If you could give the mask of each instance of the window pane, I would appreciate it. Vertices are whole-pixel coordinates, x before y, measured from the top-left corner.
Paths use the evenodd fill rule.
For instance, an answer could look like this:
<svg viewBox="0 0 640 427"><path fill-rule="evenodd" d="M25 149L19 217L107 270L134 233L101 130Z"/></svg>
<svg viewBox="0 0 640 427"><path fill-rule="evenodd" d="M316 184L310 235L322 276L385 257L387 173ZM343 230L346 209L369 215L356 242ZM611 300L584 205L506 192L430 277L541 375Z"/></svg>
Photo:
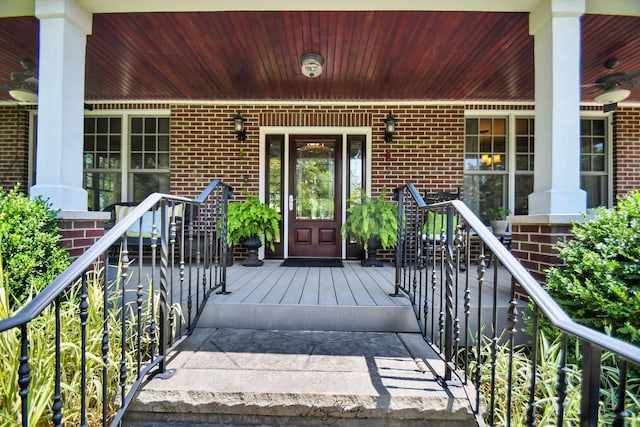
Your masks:
<svg viewBox="0 0 640 427"><path fill-rule="evenodd" d="M121 127L122 119L119 117L115 117L110 119L110 133L121 133Z"/></svg>
<svg viewBox="0 0 640 427"><path fill-rule="evenodd" d="M496 135L506 135L506 119L494 119L494 123L493 134Z"/></svg>
<svg viewBox="0 0 640 427"><path fill-rule="evenodd" d="M605 171L605 156L603 155L595 155L591 157L593 157L592 164L592 171L596 171L603 172Z"/></svg>
<svg viewBox="0 0 640 427"><path fill-rule="evenodd" d="M140 134L143 130L142 122L142 118L132 118L131 121L131 132Z"/></svg>
<svg viewBox="0 0 640 427"><path fill-rule="evenodd" d="M102 117L97 119L96 132L97 133L99 133L104 134L109 133L109 119L107 118Z"/></svg>
<svg viewBox="0 0 640 427"><path fill-rule="evenodd" d="M121 191L121 177L120 173L108 172L85 172L84 177L84 187L87 191L88 195L88 206L90 210L98 211L102 210L109 205L122 200Z"/></svg>
<svg viewBox="0 0 640 427"><path fill-rule="evenodd" d="M524 171L529 170L529 156L527 155L517 155L516 158L516 170Z"/></svg>
<svg viewBox="0 0 640 427"><path fill-rule="evenodd" d="M581 177L581 187L587 194L587 208L593 208L603 206L608 206L607 176L603 175L598 175L596 176L590 175Z"/></svg>
<svg viewBox="0 0 640 427"><path fill-rule="evenodd" d="M94 117L85 117L84 122L84 132L87 133L95 133L95 123L96 121Z"/></svg>
<svg viewBox="0 0 640 427"><path fill-rule="evenodd" d="M158 150L160 151L169 152L169 136L167 135L162 135L158 137Z"/></svg>
<svg viewBox="0 0 640 427"><path fill-rule="evenodd" d="M530 133L529 130L529 121L526 119L516 119L516 134L521 135L527 135Z"/></svg>
<svg viewBox="0 0 640 427"><path fill-rule="evenodd" d="M133 202L139 203L143 200L150 194L154 192L169 193L169 174L149 173L137 173L132 174L133 186Z"/></svg>
<svg viewBox="0 0 640 427"><path fill-rule="evenodd" d="M145 118L144 121L144 132L147 133L156 133L157 131L156 123L156 119L154 118Z"/></svg>
<svg viewBox="0 0 640 427"><path fill-rule="evenodd" d="M168 153L159 153L158 156L158 168L164 169L168 169L170 166L170 157Z"/></svg>
<svg viewBox="0 0 640 427"><path fill-rule="evenodd" d="M533 175L515 175L515 208L514 215L528 215L528 197L533 191Z"/></svg>
<svg viewBox="0 0 640 427"><path fill-rule="evenodd" d="M147 152L152 152L156 151L156 139L155 135L151 135L151 136L146 135L144 138L144 151Z"/></svg>
<svg viewBox="0 0 640 427"><path fill-rule="evenodd" d="M507 206L507 202L505 194L507 178L507 174L493 175L466 175L464 179L464 201L469 207L484 223L488 223L488 213L490 209L501 206Z"/></svg>
<svg viewBox="0 0 640 427"><path fill-rule="evenodd" d="M130 158L131 162L130 163L130 167L133 169L141 169L143 164L142 161L142 155L140 154L132 153Z"/></svg>
<svg viewBox="0 0 640 427"><path fill-rule="evenodd" d="M477 134L479 133L478 124L478 119L466 119L465 123L466 133L469 134Z"/></svg>
<svg viewBox="0 0 640 427"><path fill-rule="evenodd" d="M158 118L158 133L170 134L169 133L170 129L169 122L169 118Z"/></svg>
<svg viewBox="0 0 640 427"><path fill-rule="evenodd" d="M133 136L132 134L131 139L131 151L139 152L142 151L142 137L140 136Z"/></svg>
<svg viewBox="0 0 640 427"><path fill-rule="evenodd" d="M601 119L596 119L592 120L592 127L593 131L592 132L594 136L604 136L605 134L605 120Z"/></svg>
<svg viewBox="0 0 640 427"><path fill-rule="evenodd" d="M477 153L478 151L478 140L477 136L467 136L465 139L466 143L465 147L465 151L468 153Z"/></svg>

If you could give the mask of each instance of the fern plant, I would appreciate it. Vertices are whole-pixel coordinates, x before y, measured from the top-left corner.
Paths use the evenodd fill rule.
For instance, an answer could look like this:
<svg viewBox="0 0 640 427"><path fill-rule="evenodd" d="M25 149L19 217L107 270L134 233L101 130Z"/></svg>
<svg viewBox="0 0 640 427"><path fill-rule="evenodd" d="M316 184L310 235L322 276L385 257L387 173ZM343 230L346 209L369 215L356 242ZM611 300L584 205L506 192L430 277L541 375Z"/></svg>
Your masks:
<svg viewBox="0 0 640 427"><path fill-rule="evenodd" d="M375 199L371 198L362 190L355 196L349 199L349 207L347 210L347 218L341 229L343 237L347 238L351 237L363 246L366 252L370 238L378 238L383 249L395 246L397 242L397 208L395 204L386 200L386 190L384 187L379 196Z"/></svg>
<svg viewBox="0 0 640 427"><path fill-rule="evenodd" d="M281 219L281 215L274 209L263 203L255 196L248 196L246 200L239 202L235 202L229 203L228 210L227 239L229 246L233 246L250 237L257 235L263 245L267 245L274 251L274 242L280 237L280 232L279 223Z"/></svg>

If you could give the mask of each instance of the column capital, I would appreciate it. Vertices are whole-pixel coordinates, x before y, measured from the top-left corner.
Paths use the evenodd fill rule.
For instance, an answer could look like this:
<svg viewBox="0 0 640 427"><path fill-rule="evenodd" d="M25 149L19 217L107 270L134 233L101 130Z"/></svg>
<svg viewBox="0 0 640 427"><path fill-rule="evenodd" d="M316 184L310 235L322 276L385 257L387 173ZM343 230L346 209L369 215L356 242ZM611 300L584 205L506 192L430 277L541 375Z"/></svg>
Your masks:
<svg viewBox="0 0 640 427"><path fill-rule="evenodd" d="M586 0L542 0L538 6L529 14L529 33L534 36L540 29L542 27L554 17L581 17L586 11Z"/></svg>
<svg viewBox="0 0 640 427"><path fill-rule="evenodd" d="M87 35L90 35L92 31L92 14L87 11L75 0L35 0L35 15L39 20L57 18L65 18L71 22Z"/></svg>

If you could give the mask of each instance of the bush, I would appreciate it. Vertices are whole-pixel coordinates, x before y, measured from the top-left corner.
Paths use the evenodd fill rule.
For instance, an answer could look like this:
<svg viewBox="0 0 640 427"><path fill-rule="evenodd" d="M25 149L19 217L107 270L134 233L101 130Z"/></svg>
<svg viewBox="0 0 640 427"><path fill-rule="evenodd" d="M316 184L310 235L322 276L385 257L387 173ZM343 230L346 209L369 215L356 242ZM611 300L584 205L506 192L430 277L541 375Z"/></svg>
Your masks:
<svg viewBox="0 0 640 427"><path fill-rule="evenodd" d="M69 257L65 249L60 246L60 236L56 218L57 212L51 209L47 203L40 198L32 200L20 192L17 186L6 194L0 187L0 256L5 262L5 278L7 286L13 298L12 303L22 304L32 288L37 293L69 266Z"/></svg>
<svg viewBox="0 0 640 427"><path fill-rule="evenodd" d="M575 321L602 331L610 327L612 336L640 346L640 263L640 192L634 192L619 200L618 206L610 210L601 208L596 210L594 219L574 224L572 229L573 239L556 245L560 257L567 265L552 268L548 271L547 282L547 290Z"/></svg>

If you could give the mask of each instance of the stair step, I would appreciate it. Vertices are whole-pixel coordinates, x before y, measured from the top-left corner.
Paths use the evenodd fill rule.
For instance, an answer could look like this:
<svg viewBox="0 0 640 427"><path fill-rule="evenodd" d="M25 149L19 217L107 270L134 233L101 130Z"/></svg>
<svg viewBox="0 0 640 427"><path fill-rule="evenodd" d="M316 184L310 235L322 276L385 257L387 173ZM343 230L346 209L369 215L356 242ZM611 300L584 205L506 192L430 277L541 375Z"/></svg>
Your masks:
<svg viewBox="0 0 640 427"><path fill-rule="evenodd" d="M211 328L230 328L296 330L341 331L419 332L419 328L411 305L397 306L340 306L261 304L239 304L209 303L205 307L198 322L198 327Z"/></svg>
<svg viewBox="0 0 640 427"><path fill-rule="evenodd" d="M169 379L153 379L146 384L132 403L126 415L124 425L132 427L165 426L294 426L326 425L359 426L467 426L478 425L466 398L468 390L459 385L447 384L433 375L440 361L417 333L355 332L197 328L172 357L167 367L176 371Z"/></svg>

